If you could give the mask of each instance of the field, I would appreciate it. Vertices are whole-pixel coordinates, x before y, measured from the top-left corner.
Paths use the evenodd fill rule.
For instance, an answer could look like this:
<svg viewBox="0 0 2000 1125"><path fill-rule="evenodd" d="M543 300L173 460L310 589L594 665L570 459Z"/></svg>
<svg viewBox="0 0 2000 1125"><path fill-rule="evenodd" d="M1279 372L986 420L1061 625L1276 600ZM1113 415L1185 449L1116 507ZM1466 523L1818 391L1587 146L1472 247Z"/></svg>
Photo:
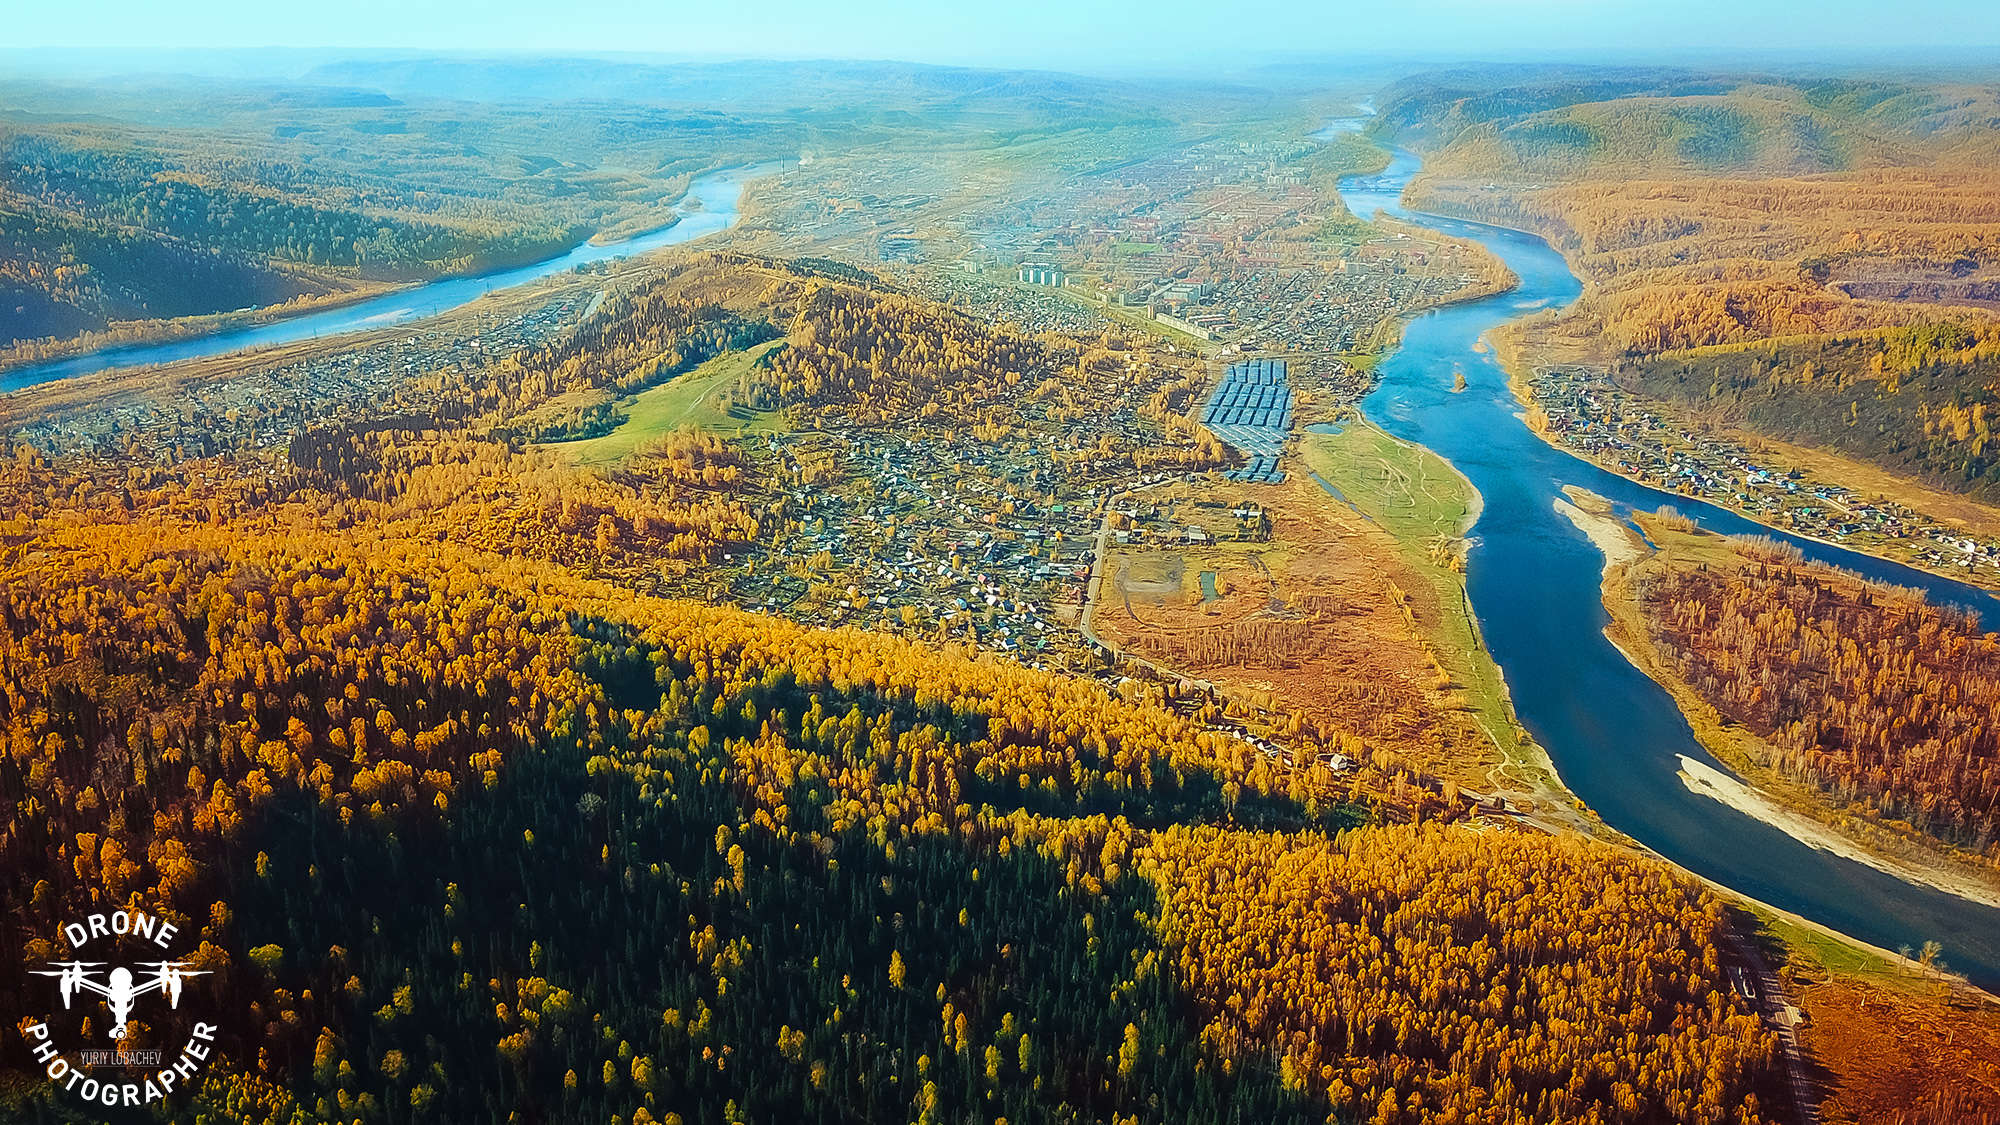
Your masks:
<svg viewBox="0 0 2000 1125"><path fill-rule="evenodd" d="M1478 516L1481 501L1476 491L1446 460L1424 448L1399 441L1368 422L1357 419L1340 424L1340 433L1305 433L1301 439L1301 455L1310 470L1403 544L1421 546L1431 561L1462 560L1464 536Z"/></svg>
<svg viewBox="0 0 2000 1125"><path fill-rule="evenodd" d="M1405 571L1424 587L1423 598L1435 607L1431 616L1418 618L1418 626L1461 700L1506 759L1496 775L1551 800L1559 794L1542 756L1516 724L1501 672L1486 651L1466 601L1463 575L1464 537L1478 517L1481 501L1476 491L1447 461L1424 448L1400 442L1371 424L1358 419L1345 422L1337 434L1307 432L1300 439L1303 464L1388 536Z"/></svg>
<svg viewBox="0 0 2000 1125"><path fill-rule="evenodd" d="M1167 526L1199 525L1204 503L1259 504L1272 522L1268 540L1192 544L1174 541L1122 547L1109 552L1094 628L1104 640L1137 657L1216 685L1247 715L1267 710L1298 714L1313 728L1350 730L1362 739L1374 764L1407 768L1486 792L1499 755L1430 656L1424 636L1414 623L1440 615L1429 588L1408 568L1392 538L1299 474L1280 485L1199 483L1158 490Z"/></svg>
<svg viewBox="0 0 2000 1125"><path fill-rule="evenodd" d="M556 445L581 465L606 465L623 461L635 451L680 429L691 428L732 436L783 431L781 412L751 410L727 402L729 391L781 342L773 341L748 350L722 354L690 372L631 397L622 404L626 419L608 435Z"/></svg>
<svg viewBox="0 0 2000 1125"><path fill-rule="evenodd" d="M1460 571L1464 533L1478 513L1478 495L1445 461L1356 419L1336 434L1306 433L1283 484L1192 483L1159 490L1150 498L1176 539L1110 550L1094 627L1107 642L1180 673L1201 678L1256 706L1284 705L1310 722L1342 726L1361 736L1371 759L1552 811L1568 804L1512 717L1503 682L1468 617ZM1266 537L1230 542L1228 509L1258 506L1270 523ZM1182 541L1188 525L1201 525L1214 541L1195 545Z"/></svg>

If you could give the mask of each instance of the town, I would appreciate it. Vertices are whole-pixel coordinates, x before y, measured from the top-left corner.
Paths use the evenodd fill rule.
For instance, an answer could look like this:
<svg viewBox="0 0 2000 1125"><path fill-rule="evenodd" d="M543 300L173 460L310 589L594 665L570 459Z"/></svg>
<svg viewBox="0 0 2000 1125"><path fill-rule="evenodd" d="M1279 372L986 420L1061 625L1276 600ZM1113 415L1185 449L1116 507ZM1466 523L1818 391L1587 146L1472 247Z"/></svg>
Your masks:
<svg viewBox="0 0 2000 1125"><path fill-rule="evenodd" d="M1640 401L1588 366L1550 366L1534 371L1529 424L1561 447L1641 483L1728 508L1775 527L1865 551L1893 554L1932 571L1991 584L2000 581L2000 539L1976 538L1930 519L1891 499L1865 496L1855 489L1762 462L1740 442L1675 423L1654 404Z"/></svg>

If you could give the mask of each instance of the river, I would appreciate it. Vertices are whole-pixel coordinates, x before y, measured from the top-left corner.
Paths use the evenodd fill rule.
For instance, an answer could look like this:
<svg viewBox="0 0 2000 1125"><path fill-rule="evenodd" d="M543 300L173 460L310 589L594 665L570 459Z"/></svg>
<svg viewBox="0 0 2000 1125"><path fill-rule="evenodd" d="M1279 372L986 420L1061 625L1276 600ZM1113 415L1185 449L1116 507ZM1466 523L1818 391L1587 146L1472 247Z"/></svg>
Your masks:
<svg viewBox="0 0 2000 1125"><path fill-rule="evenodd" d="M1478 342L1489 329L1535 310L1569 304L1582 289L1561 256L1540 239L1522 232L1405 210L1400 195L1421 161L1398 151L1384 173L1343 181L1342 196L1358 216L1379 211L1487 246L1517 274L1521 285L1511 292L1423 313L1408 323L1399 348L1382 363L1380 385L1361 403L1364 413L1387 431L1435 450L1465 473L1485 499L1468 558L1469 599L1523 724L1548 752L1566 786L1611 825L1679 865L1743 894L1890 950L1938 940L1946 966L1988 989L2000 988L2000 912L1814 848L1726 805L1688 790L1678 776L1681 755L1729 772L1702 749L1668 692L1628 662L1604 635L1600 550L1554 506L1566 484L1608 497L1622 512L1671 504L1712 531L1765 534L1797 544L1810 558L1926 592L1928 597L1976 611L1988 628L2000 620L2000 602L1990 593L1901 565L1774 531L1723 509L1639 485L1550 446L1525 426L1501 365ZM1453 370L1464 370L1467 388L1454 394ZM1356 129L1356 122L1331 125L1322 137Z"/></svg>
<svg viewBox="0 0 2000 1125"><path fill-rule="evenodd" d="M587 241L566 253L536 263L474 275L445 278L338 307L250 326L226 328L170 341L117 345L0 372L0 393L97 372L204 358L262 347L381 328L434 316L464 305L485 294L517 286L589 264L628 257L692 241L728 229L740 219L739 200L747 181L771 171L771 164L714 171L695 178L676 205L680 215L674 224L618 242L598 244Z"/></svg>

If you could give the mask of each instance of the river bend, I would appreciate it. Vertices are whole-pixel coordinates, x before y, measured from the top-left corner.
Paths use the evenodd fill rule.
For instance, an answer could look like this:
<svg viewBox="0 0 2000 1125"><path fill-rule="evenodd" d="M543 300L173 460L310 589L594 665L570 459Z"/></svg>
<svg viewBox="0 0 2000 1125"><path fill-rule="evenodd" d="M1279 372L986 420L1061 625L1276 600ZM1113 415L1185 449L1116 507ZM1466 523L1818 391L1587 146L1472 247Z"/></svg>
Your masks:
<svg viewBox="0 0 2000 1125"><path fill-rule="evenodd" d="M17 390L57 380L106 371L206 358L240 351L387 327L437 315L462 306L485 294L514 287L593 263L625 258L715 234L734 226L740 220L739 199L748 180L770 172L770 165L719 170L696 177L676 205L681 213L672 225L616 242L601 244L586 241L566 253L536 263L475 275L445 278L333 308L249 326L230 327L168 341L114 345L71 356L34 363L0 372L0 392Z"/></svg>
<svg viewBox="0 0 2000 1125"><path fill-rule="evenodd" d="M1795 543L1810 558L1925 592L1931 599L1976 611L1988 628L2000 622L2000 602L1993 594L1909 567L1778 532L1724 509L1639 485L1555 448L1528 429L1502 367L1479 342L1489 330L1512 319L1575 301L1582 287L1561 256L1540 239L1522 232L1405 210L1400 196L1421 162L1399 151L1383 173L1344 180L1341 194L1357 216L1385 211L1400 219L1481 243L1503 260L1521 280L1513 291L1424 313L1411 320L1361 409L1387 431L1440 453L1468 477L1485 499L1468 558L1469 599L1524 725L1548 752L1566 786L1612 825L1673 862L1739 892L1887 949L1939 940L1946 966L1988 989L2000 988L2000 912L1808 846L1777 829L1685 787L1678 775L1681 755L1729 772L1702 749L1669 693L1626 660L1604 635L1600 551L1554 506L1565 484L1606 496L1622 513L1671 504L1711 530L1731 534L1765 534ZM1467 387L1454 394L1453 371L1464 370Z"/></svg>

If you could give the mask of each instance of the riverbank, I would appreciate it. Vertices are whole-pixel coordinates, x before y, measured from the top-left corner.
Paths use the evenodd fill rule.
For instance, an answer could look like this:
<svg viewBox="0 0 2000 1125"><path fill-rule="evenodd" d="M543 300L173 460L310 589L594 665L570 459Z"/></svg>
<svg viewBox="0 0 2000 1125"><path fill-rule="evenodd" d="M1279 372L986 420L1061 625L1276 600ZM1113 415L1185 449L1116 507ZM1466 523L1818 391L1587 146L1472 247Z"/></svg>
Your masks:
<svg viewBox="0 0 2000 1125"><path fill-rule="evenodd" d="M609 246L587 241L528 264L439 279L411 287L401 287L332 308L273 318L265 322L215 327L184 337L154 343L119 346L26 364L0 373L0 388L13 389L99 372L211 358L249 349L342 335L410 323L463 306L481 296L556 275L689 242L734 227L742 216L737 209L749 181L775 171L777 164L717 170L695 177L678 203L688 208L672 225Z"/></svg>
<svg viewBox="0 0 2000 1125"><path fill-rule="evenodd" d="M1556 510L1581 530L1604 555L1603 575L1608 579L1614 571L1645 557L1648 551L1647 543L1626 524L1613 515L1610 504L1602 497L1572 485L1566 485L1561 489L1567 500L1559 499L1553 502Z"/></svg>
<svg viewBox="0 0 2000 1125"><path fill-rule="evenodd" d="M1672 404L1635 396L1634 409L1641 408L1669 436L1656 446L1647 446L1622 430L1618 456L1581 449L1564 441L1550 426L1551 409L1538 372L1559 368L1588 369L1598 364L1595 352L1576 352L1544 339L1532 359L1523 320L1497 327L1487 338L1507 373L1509 388L1522 406L1531 431L1557 451L1647 488L1664 489L1723 509L1773 530L1995 592L2000 590L2000 569L1989 565L1940 565L1938 557L1952 550L1933 536L1883 534L1865 530L1841 536L1801 523L1800 511L1829 507L1815 499L1816 490L1830 487L1851 495L1871 497L1870 505L1903 509L1910 520L1991 542L2000 539L2000 509L1905 478L1872 464L1825 450L1811 449L1726 425L1706 425L1699 440L1727 442L1755 461L1769 479L1788 481L1782 492L1764 488L1766 504L1756 507L1745 501L1751 489L1732 465L1727 487L1696 492L1631 467L1624 457L1630 449L1649 448L1664 462L1699 443L1695 427L1681 419Z"/></svg>
<svg viewBox="0 0 2000 1125"><path fill-rule="evenodd" d="M2000 999L1952 974L1935 947L1897 953L1846 934L1689 871L1725 901L1737 904L1731 915L1735 952L1750 966L1755 1002L1768 1025L1780 1032L1800 1121L1882 1121L1911 1106L1935 1103L1941 1087L1930 1063L1913 1061L1913 1045L1925 1059L1954 1058L1963 1074L1986 1067L2000 1041ZM1656 651L1630 619L1637 599L1620 599L1616 593L1634 571L1652 565L1677 543L1671 521L1647 520L1643 533L1618 515L1603 497L1571 486L1555 504L1604 554L1608 638L1626 658L1672 691L1702 743L1719 758L1731 761L1728 739L1747 733L1716 718L1688 685L1662 668ZM1982 905L2000 905L2000 886L1964 864L1929 856L1906 862L1898 853L1858 842L1710 764L1682 754L1679 775L1687 790L1773 827L1809 847L1862 864L1909 883L1934 887Z"/></svg>
<svg viewBox="0 0 2000 1125"><path fill-rule="evenodd" d="M1633 515L1639 531L1615 515L1603 498L1576 490L1572 517L1606 552L1603 589L1607 637L1634 665L1670 693L1703 748L1739 775L1734 778L1683 753L1677 775L1690 792L1717 801L1776 828L1807 846L1867 865L1904 881L1930 886L1981 905L2000 908L2000 871L1987 862L1905 825L1898 826L1860 805L1840 809L1818 790L1784 776L1766 763L1777 760L1777 751L1744 726L1730 721L1681 676L1653 641L1638 591L1669 567L1721 569L1744 565L1726 538L1643 513Z"/></svg>
<svg viewBox="0 0 2000 1125"><path fill-rule="evenodd" d="M107 329L49 341L23 341L0 350L0 381L17 371L84 355L148 347L228 331L261 326L312 313L334 311L412 287L416 283L329 278L315 278L343 286L337 291L254 308L162 320L120 322Z"/></svg>
<svg viewBox="0 0 2000 1125"><path fill-rule="evenodd" d="M1564 786L1548 754L1521 725L1503 673L1487 649L1464 584L1468 536L1484 512L1484 500L1470 480L1436 452L1393 436L1358 414L1337 420L1338 433L1305 428L1298 438L1298 453L1315 485L1386 533L1403 563L1400 574L1425 586L1422 615L1407 613L1408 624L1424 638L1457 703L1471 713L1499 759L1479 783L1486 793L1510 799L1544 828L1598 833L1601 829L1581 801Z"/></svg>
<svg viewBox="0 0 2000 1125"><path fill-rule="evenodd" d="M498 258L488 258L426 277L393 280L361 278L339 269L283 265L284 270L336 288L331 292L301 297L269 305L171 319L121 322L108 329L54 340L24 341L0 350L0 386L22 372L95 354L114 360L130 351L141 351L209 336L283 325L299 318L337 313L360 305L414 292L433 285L519 271L571 253L577 232L574 228L559 239ZM642 229L615 242L666 230L678 216L666 223ZM586 244L600 244L601 233Z"/></svg>
<svg viewBox="0 0 2000 1125"><path fill-rule="evenodd" d="M1494 353L1480 344L1495 328L1541 310L1564 308L1582 293L1582 284L1553 249L1531 234L1461 220L1413 215L1400 206L1401 189L1421 168L1414 155L1403 153L1393 173L1351 183L1351 211L1383 210L1482 243L1523 281L1513 294L1432 311L1408 322L1399 348L1382 362L1379 387L1362 402L1364 413L1390 433L1436 451L1472 480L1487 506L1473 533L1466 586L1484 638L1507 683L1523 724L1547 750L1564 784L1612 829L1661 858L1748 898L1794 912L1881 948L1938 938L1955 968L1980 982L2000 981L2000 912L1808 846L1768 824L1685 788L1679 758L1706 755L1671 695L1618 652L1606 635L1602 587L1604 555L1556 506L1565 484L1579 485L1610 499L1620 510L1653 508L1676 501L1557 448L1523 424L1523 409ZM1918 586L1940 604L1967 605L2000 620L2000 604L1988 595L1916 571L1794 538L1809 554L1876 578ZM1690 515L1713 529L1744 535L1758 528L1726 509L1691 503ZM1449 373L1462 366L1466 388L1456 391Z"/></svg>
<svg viewBox="0 0 2000 1125"><path fill-rule="evenodd" d="M1809 1095L1818 1103L1818 1119L1831 1122L1934 1121L1990 1121L1976 1101L1990 1103L2000 1089L2000 998L1927 965L1916 957L1870 946L1797 916L1750 902L1731 920L1773 970L1764 982L1783 990L1788 1021L1808 1069Z"/></svg>
<svg viewBox="0 0 2000 1125"><path fill-rule="evenodd" d="M667 207L657 214L637 216L601 229L588 240L589 246L608 247L648 234L668 230L685 217L673 207Z"/></svg>

